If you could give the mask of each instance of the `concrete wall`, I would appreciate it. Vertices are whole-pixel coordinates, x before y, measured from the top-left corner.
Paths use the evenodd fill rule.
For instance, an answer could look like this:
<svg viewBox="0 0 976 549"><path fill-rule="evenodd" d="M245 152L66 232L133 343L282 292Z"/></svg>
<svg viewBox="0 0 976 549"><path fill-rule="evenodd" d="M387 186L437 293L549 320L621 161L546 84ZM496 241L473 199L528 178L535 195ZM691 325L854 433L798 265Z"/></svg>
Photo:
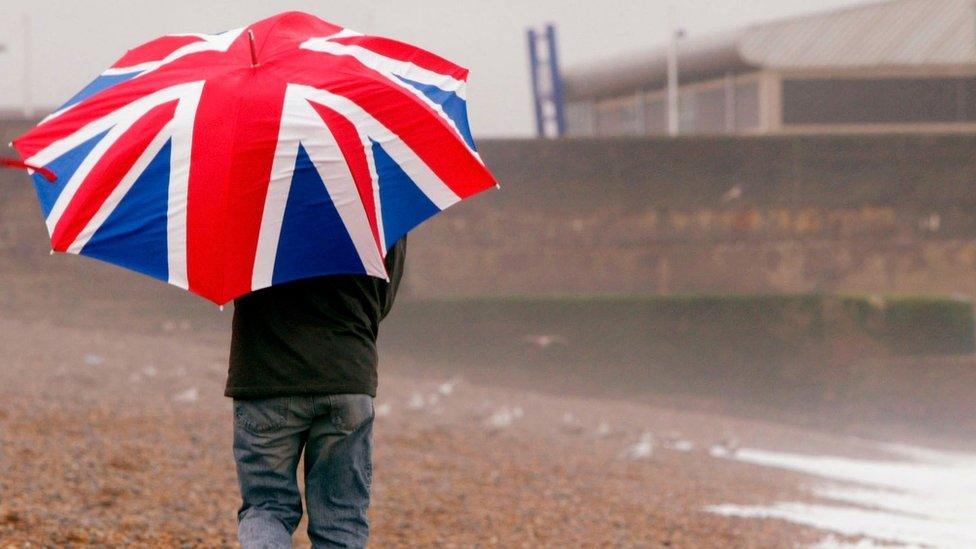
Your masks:
<svg viewBox="0 0 976 549"><path fill-rule="evenodd" d="M411 234L404 294L415 297L531 295L578 293L783 293L802 292L955 293L976 297L976 135L905 135L895 136L655 138L575 139L559 141L490 140L479 143L482 155L503 186L454 207ZM0 268L48 266L46 235L31 187L21 172L0 169L0 250L8 260ZM29 127L26 123L0 122L0 138L4 143Z"/></svg>
<svg viewBox="0 0 976 549"><path fill-rule="evenodd" d="M957 293L976 297L976 136L952 135L808 137L578 139L559 141L485 141L480 144L482 155L503 186L453 208L417 230L411 237L406 287L415 297L571 293L809 292Z"/></svg>

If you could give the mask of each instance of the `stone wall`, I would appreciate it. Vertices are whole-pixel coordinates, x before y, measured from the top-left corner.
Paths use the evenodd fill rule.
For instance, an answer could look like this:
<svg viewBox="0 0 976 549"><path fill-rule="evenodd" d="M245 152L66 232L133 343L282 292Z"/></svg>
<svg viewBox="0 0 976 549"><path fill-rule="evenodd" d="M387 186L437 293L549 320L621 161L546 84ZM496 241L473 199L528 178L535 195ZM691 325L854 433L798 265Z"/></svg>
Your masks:
<svg viewBox="0 0 976 549"><path fill-rule="evenodd" d="M482 140L480 151L502 186L456 206L420 227L411 236L404 294L416 298L474 296L573 294L795 293L976 294L976 135L861 136L571 139L558 141ZM46 235L31 187L21 172L0 169L0 250L7 259L1 267L47 265ZM5 143L30 126L22 122L0 122L0 138Z"/></svg>
<svg viewBox="0 0 976 549"><path fill-rule="evenodd" d="M535 141L506 140L481 142L482 155L503 186L467 201L418 229L412 236L406 288L417 297L524 294L611 293L792 293L796 292L976 294L976 136L945 135L717 138L627 138L596 140Z"/></svg>

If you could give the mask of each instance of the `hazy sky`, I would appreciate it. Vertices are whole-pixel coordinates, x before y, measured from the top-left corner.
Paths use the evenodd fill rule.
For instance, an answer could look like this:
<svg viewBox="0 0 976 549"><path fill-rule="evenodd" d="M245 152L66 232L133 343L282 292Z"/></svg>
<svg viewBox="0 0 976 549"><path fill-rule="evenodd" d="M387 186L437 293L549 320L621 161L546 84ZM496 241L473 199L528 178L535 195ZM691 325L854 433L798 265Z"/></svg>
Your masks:
<svg viewBox="0 0 976 549"><path fill-rule="evenodd" d="M533 130L524 28L550 21L557 25L563 65L603 58L618 53L662 44L667 36L667 5L674 5L679 25L695 36L759 21L862 3L858 0L318 0L0 0L0 41L8 48L0 54L0 109L18 108L25 100L25 77L30 80L30 98L40 108L58 105L116 60L126 49L159 35L177 32L215 32L244 25L283 10L301 10L364 33L384 35L422 46L471 69L468 91L471 126L476 136L529 135ZM25 76L24 49L29 35L32 71Z"/></svg>

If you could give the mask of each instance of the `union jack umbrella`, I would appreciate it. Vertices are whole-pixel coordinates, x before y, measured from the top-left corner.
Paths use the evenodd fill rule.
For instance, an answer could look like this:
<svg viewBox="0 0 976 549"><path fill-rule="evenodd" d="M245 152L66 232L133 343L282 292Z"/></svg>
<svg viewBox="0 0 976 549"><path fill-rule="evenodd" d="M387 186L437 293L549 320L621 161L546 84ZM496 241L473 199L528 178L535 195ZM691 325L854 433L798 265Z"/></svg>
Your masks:
<svg viewBox="0 0 976 549"><path fill-rule="evenodd" d="M132 49L58 110L13 143L32 175L54 250L98 258L165 281L221 304L252 290L317 275L361 273L387 279L383 259L389 247L419 223L451 205L496 184L477 153L468 126L465 95L467 70L424 50L386 38L363 35L303 13L288 12L224 33L167 35Z"/></svg>

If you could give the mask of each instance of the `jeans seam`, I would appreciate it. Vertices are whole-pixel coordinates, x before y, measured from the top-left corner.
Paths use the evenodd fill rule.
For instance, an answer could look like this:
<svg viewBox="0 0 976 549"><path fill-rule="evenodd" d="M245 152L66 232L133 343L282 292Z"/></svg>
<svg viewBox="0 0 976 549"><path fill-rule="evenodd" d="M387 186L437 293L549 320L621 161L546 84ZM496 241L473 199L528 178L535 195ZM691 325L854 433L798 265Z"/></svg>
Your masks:
<svg viewBox="0 0 976 549"><path fill-rule="evenodd" d="M329 395L328 399L329 403L329 410L328 408L329 418L335 427L341 431L345 431L344 423L344 419L341 408L338 403L335 395Z"/></svg>

